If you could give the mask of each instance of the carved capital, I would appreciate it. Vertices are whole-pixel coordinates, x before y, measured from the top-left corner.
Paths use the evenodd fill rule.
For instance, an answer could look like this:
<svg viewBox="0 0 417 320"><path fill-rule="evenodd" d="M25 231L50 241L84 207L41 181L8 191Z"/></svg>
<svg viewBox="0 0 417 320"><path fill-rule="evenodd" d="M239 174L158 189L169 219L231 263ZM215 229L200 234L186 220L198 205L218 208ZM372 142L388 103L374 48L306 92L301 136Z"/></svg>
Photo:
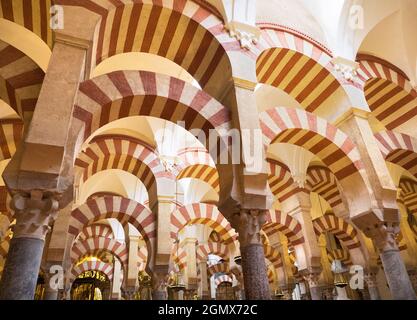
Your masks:
<svg viewBox="0 0 417 320"><path fill-rule="evenodd" d="M11 209L15 212L16 224L13 228L13 236L16 238L32 238L45 240L46 234L50 231L51 227L57 216L59 207L58 199L54 196L50 195L45 196L43 192L39 191L33 191L29 194L25 193L16 193L13 197L11 203Z"/></svg>
<svg viewBox="0 0 417 320"><path fill-rule="evenodd" d="M372 273L368 273L364 275L364 280L366 283L368 287L368 288L372 288L377 287L377 283L376 274Z"/></svg>
<svg viewBox="0 0 417 320"><path fill-rule="evenodd" d="M231 21L225 25L225 29L229 32L229 35L239 41L242 48L250 50L252 46L258 43L261 31L258 27L244 23L239 22L235 21Z"/></svg>
<svg viewBox="0 0 417 320"><path fill-rule="evenodd" d="M383 224L379 224L370 229L369 233L376 247L380 252L393 251L399 251L397 243L396 238L400 231L399 225L396 223L385 223Z"/></svg>
<svg viewBox="0 0 417 320"><path fill-rule="evenodd" d="M307 281L308 284L310 288L314 287L318 287L319 285L320 273L308 273L304 275L303 276L304 280Z"/></svg>
<svg viewBox="0 0 417 320"><path fill-rule="evenodd" d="M167 289L168 284L169 280L169 275L160 273L154 273L152 279L152 284L153 290L158 291L166 291Z"/></svg>
<svg viewBox="0 0 417 320"><path fill-rule="evenodd" d="M250 209L241 209L240 214L235 216L237 229L239 234L239 239L241 247L243 247L252 244L262 244L261 235L260 231L262 227L266 222L266 210Z"/></svg>
<svg viewBox="0 0 417 320"><path fill-rule="evenodd" d="M354 82L358 79L358 75L359 63L341 57L337 57L332 60L332 61L334 68L335 71L341 74L341 75L346 81L350 82Z"/></svg>

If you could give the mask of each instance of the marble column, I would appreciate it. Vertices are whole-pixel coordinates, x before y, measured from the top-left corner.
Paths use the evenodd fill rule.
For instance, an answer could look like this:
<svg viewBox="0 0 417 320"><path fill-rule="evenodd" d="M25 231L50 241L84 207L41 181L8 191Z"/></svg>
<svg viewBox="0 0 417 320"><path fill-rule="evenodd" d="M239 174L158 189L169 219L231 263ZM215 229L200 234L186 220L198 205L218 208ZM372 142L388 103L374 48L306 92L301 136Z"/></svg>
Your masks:
<svg viewBox="0 0 417 320"><path fill-rule="evenodd" d="M30 195L23 193L19 193L15 194L12 200L11 207L15 214L16 220L16 224L13 230L14 234L10 247L0 284L0 300L33 300L35 292L46 236L50 229L57 215L59 205L57 200L50 196L45 196L41 191L32 191Z"/></svg>
<svg viewBox="0 0 417 320"><path fill-rule="evenodd" d="M59 279L54 280L60 275L58 275L54 273L50 273L50 267L52 267L48 264L49 265L44 266L45 274L45 282L44 286L45 290L44 293L43 300L58 300L59 286L59 285L56 280L60 281L59 280Z"/></svg>
<svg viewBox="0 0 417 320"><path fill-rule="evenodd" d="M381 300L381 299L377 284L376 274L370 273L369 273L364 276L364 279L367 285L369 295L371 300Z"/></svg>
<svg viewBox="0 0 417 320"><path fill-rule="evenodd" d="M320 273L309 273L305 275L304 274L304 278L307 282L309 287L311 298L311 300L322 300L321 294L321 290L319 286L319 283Z"/></svg>
<svg viewBox="0 0 417 320"><path fill-rule="evenodd" d="M337 295L336 300L350 300L347 294L346 287L340 287L336 286L336 291Z"/></svg>
<svg viewBox="0 0 417 320"><path fill-rule="evenodd" d="M404 263L401 257L399 249L396 240L396 236L399 232L398 224L394 223L387 223L383 224L380 224L371 231L374 244L378 248L386 277L392 296L394 300L416 300L416 296Z"/></svg>
<svg viewBox="0 0 417 320"><path fill-rule="evenodd" d="M246 300L270 300L271 298L266 268L264 251L260 233L261 228L265 221L266 210L248 210L242 209L239 214L234 217L239 235L240 248L242 261L241 263L243 274L245 293Z"/></svg>

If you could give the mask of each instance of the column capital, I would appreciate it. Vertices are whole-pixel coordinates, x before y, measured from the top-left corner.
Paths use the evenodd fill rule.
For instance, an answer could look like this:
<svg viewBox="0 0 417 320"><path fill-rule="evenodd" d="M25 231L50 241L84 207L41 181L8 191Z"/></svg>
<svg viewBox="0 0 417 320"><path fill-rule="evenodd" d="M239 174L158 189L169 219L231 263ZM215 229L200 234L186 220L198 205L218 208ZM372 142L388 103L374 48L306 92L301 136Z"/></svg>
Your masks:
<svg viewBox="0 0 417 320"><path fill-rule="evenodd" d="M364 275L364 280L366 283L368 287L368 288L372 288L377 287L377 283L376 274L374 273L368 273Z"/></svg>
<svg viewBox="0 0 417 320"><path fill-rule="evenodd" d="M303 275L304 280L307 281L308 284L310 288L314 287L318 287L319 285L320 273L318 272L310 272L312 273L307 273Z"/></svg>
<svg viewBox="0 0 417 320"><path fill-rule="evenodd" d="M232 218L236 221L236 224L239 235L239 240L241 247L243 247L252 244L262 244L260 231L263 225L266 221L267 210L251 209L241 209L241 211Z"/></svg>
<svg viewBox="0 0 417 320"><path fill-rule="evenodd" d="M45 194L44 192L38 190L34 190L29 193L23 192L18 192L14 194L11 203L11 209L15 212L16 220L16 224L13 229L14 237L17 238L32 238L45 240L46 235L50 230L53 223L57 217L59 207L58 196Z"/></svg>
<svg viewBox="0 0 417 320"><path fill-rule="evenodd" d="M337 72L347 81L354 82L357 80L358 73L357 72L359 68L359 63L355 61L351 60L338 56L339 57L334 57L331 62L333 63L334 69Z"/></svg>

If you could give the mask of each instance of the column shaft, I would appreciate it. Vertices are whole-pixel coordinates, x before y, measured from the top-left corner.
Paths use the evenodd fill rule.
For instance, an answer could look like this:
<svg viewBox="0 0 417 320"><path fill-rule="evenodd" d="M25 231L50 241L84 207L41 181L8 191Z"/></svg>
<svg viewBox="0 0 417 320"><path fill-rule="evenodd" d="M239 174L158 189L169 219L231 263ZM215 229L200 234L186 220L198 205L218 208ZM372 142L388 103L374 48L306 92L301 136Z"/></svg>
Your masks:
<svg viewBox="0 0 417 320"><path fill-rule="evenodd" d="M261 227L265 222L265 216L266 212L263 210L247 210L245 209L240 211L240 214L234 216L234 223L237 227L239 234L239 238L241 254L241 260L245 291L245 298L249 300L270 300L271 296L269 287L269 283L267 275L267 270L265 262L265 256L260 234Z"/></svg>
<svg viewBox="0 0 417 320"><path fill-rule="evenodd" d="M270 300L271 298L268 280L267 276L264 252L263 246L260 244L251 244L241 248L242 264L245 291L247 300Z"/></svg>
<svg viewBox="0 0 417 320"><path fill-rule="evenodd" d="M40 239L28 238L13 238L11 241L10 247L0 284L0 300L33 300L38 277L39 271L44 245L44 241Z"/></svg>

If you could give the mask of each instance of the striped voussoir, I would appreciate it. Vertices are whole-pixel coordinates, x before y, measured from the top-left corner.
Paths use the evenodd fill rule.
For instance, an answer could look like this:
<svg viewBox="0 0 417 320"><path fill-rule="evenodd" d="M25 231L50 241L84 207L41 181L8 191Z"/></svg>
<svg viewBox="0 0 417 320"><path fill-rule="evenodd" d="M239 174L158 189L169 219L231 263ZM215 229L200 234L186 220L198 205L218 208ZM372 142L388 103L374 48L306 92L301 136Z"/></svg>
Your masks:
<svg viewBox="0 0 417 320"><path fill-rule="evenodd" d="M274 267L271 265L270 264L267 268L267 275L269 284L273 284L275 281L275 276Z"/></svg>
<svg viewBox="0 0 417 320"><path fill-rule="evenodd" d="M176 239L178 232L182 230L186 225L193 224L202 224L208 226L218 233L224 244L228 245L234 242L237 238L237 234L225 217L223 216L215 205L202 203L194 203L180 208L171 214L171 238Z"/></svg>
<svg viewBox="0 0 417 320"><path fill-rule="evenodd" d="M110 136L97 136L91 141L86 150L80 153L74 164L84 170L83 179L86 180L91 176L100 171L110 169L120 169L131 173L136 176L140 177L144 184L149 186L150 184L155 183L155 179L163 177L171 178L164 169L155 151L142 144L140 140L131 137L119 135Z"/></svg>
<svg viewBox="0 0 417 320"><path fill-rule="evenodd" d="M358 149L352 140L342 131L325 120L313 114L300 109L280 107L276 107L265 111L260 114L260 123L264 138L264 143L267 148L272 143L287 143L297 145L308 150L320 158L327 167L335 174L336 178L340 181L350 176L359 170L364 168Z"/></svg>
<svg viewBox="0 0 417 320"><path fill-rule="evenodd" d="M108 196L112 196L123 197L120 193L107 191L97 191L99 192L94 192L94 193L88 196L86 201L91 200L89 199L94 199Z"/></svg>
<svg viewBox="0 0 417 320"><path fill-rule="evenodd" d="M171 258L174 265L175 265L178 267L179 271L185 270L187 266L187 254L183 247L180 246L178 249L178 245L175 245L172 250Z"/></svg>
<svg viewBox="0 0 417 320"><path fill-rule="evenodd" d="M403 235L401 231L400 232L396 238L396 240L398 247L400 251L404 251L407 250L408 247L407 246L406 240L405 240Z"/></svg>
<svg viewBox="0 0 417 320"><path fill-rule="evenodd" d="M196 258L198 263L207 261L209 255L212 254L218 256L224 260L229 260L229 254L227 246L221 243L217 242L209 242L206 244L202 244L197 247L196 254Z"/></svg>
<svg viewBox="0 0 417 320"><path fill-rule="evenodd" d="M278 210L269 210L269 214L267 216L267 222L262 228L267 236L273 235L276 231L283 233L288 239L289 243L293 246L304 243L305 240L302 233L302 225L294 218L289 215Z"/></svg>
<svg viewBox="0 0 417 320"><path fill-rule="evenodd" d="M417 212L417 182L413 180L407 178L403 178L402 180L401 178L399 185L400 189L400 193L402 200L410 213L412 214L416 214Z"/></svg>
<svg viewBox="0 0 417 320"><path fill-rule="evenodd" d="M333 211L337 212L345 209L339 188L337 182L337 180L335 176L328 168L319 166L310 166L307 171L306 188L311 192L315 192L321 196L328 202Z"/></svg>
<svg viewBox="0 0 417 320"><path fill-rule="evenodd" d="M417 92L413 88L406 75L399 69L387 62L380 59L376 59L371 56L365 56L360 62L360 67L358 73L365 95L365 97L371 110L374 115L388 130L392 130L410 121L415 121L414 117L417 115Z"/></svg>
<svg viewBox="0 0 417 320"><path fill-rule="evenodd" d="M218 194L220 191L220 186L219 175L217 169L213 167L205 165L200 165L196 164L196 165L189 166L184 169L180 171L177 177L177 180L188 178L197 179L202 181L210 185Z"/></svg>
<svg viewBox="0 0 417 320"><path fill-rule="evenodd" d="M333 68L331 62L332 57L317 46L308 41L290 33L282 31L263 29L260 44L257 48L262 49L262 53L258 56L257 63L257 76L259 82L281 89L298 101L307 111L312 112L323 110L329 106L324 103L334 96L344 94L342 84L332 72Z"/></svg>
<svg viewBox="0 0 417 320"><path fill-rule="evenodd" d="M330 50L319 43L313 43L315 40L311 38L307 38L304 36L299 34L295 34L294 30L279 30L278 26L274 26L257 23L258 26L262 29L259 41L252 51L256 53L259 61L259 56L267 50L277 48L283 48L298 52L311 59L312 59L324 67L329 67L332 57Z"/></svg>
<svg viewBox="0 0 417 320"><path fill-rule="evenodd" d="M17 148L17 147L21 140L23 133L23 122L19 119L0 119L0 161L6 160L11 158L14 154Z"/></svg>
<svg viewBox="0 0 417 320"><path fill-rule="evenodd" d="M86 261L81 264L74 266L71 273L70 282L71 283L79 276L83 273L87 271L98 271L104 273L110 281L112 280L113 276L113 265L111 264L100 261Z"/></svg>
<svg viewBox="0 0 417 320"><path fill-rule="evenodd" d="M130 173L139 178L147 189L148 194L152 206L157 202L157 179L165 177L172 178L164 169L159 159L154 151L144 146L138 140L123 136L99 136L94 138L85 151L81 152L75 162L76 167L82 172L82 179L85 181L90 177L99 172L111 169L119 169Z"/></svg>
<svg viewBox="0 0 417 320"><path fill-rule="evenodd" d="M79 235L78 237L78 241L83 241L89 238L93 238L97 237L113 239L115 238L114 235L112 228L108 225L100 224L94 224L86 227L83 230Z"/></svg>
<svg viewBox="0 0 417 320"><path fill-rule="evenodd" d="M276 249L269 245L265 245L265 243L263 247L264 249L265 259L266 259L273 265L275 269L281 268L283 265L283 264L279 250Z"/></svg>
<svg viewBox="0 0 417 320"><path fill-rule="evenodd" d="M207 276L210 278L214 275L218 273L228 273L230 272L229 263L227 262L222 262L224 263L219 263L211 265L207 268Z"/></svg>
<svg viewBox="0 0 417 320"><path fill-rule="evenodd" d="M400 166L409 171L413 176L417 177L417 139L411 136L405 134L392 131L383 131L376 134L375 135L378 145L383 156L385 160L391 162Z"/></svg>
<svg viewBox="0 0 417 320"><path fill-rule="evenodd" d="M222 21L214 14L207 10L208 6L204 7L193 1L175 0L170 1L152 0L86 0L76 2L76 5L82 6L101 16L97 41L96 60L97 64L109 57L126 52L141 52L153 54L164 57L178 64L190 73L206 91L219 96L226 86L227 80L224 74L230 72L230 64L226 51L241 51L240 43L235 39L230 37L224 29ZM72 1L66 0L60 0L71 5Z"/></svg>
<svg viewBox="0 0 417 320"><path fill-rule="evenodd" d="M53 44L53 32L50 26L51 18L50 9L51 11L52 0L2 0L0 4L0 17L15 23L23 27L36 34L41 39L52 49Z"/></svg>
<svg viewBox="0 0 417 320"><path fill-rule="evenodd" d="M331 263L335 260L339 260L340 261L346 266L350 266L353 264L350 257L349 251L346 250L342 248L342 249L327 250L327 255L330 263Z"/></svg>
<svg viewBox="0 0 417 320"><path fill-rule="evenodd" d="M128 252L125 244L113 239L98 237L94 238L90 238L82 241L78 241L74 243L71 249L71 257L72 263L79 261L84 257L93 255L99 252L104 251L110 253L120 261L122 265L124 270L128 270L127 269Z"/></svg>
<svg viewBox="0 0 417 320"><path fill-rule="evenodd" d="M216 276L214 283L215 281L215 286L218 286L223 283L228 283L233 284L233 278L229 275L221 275L217 277Z"/></svg>
<svg viewBox="0 0 417 320"><path fill-rule="evenodd" d="M75 121L74 125L81 125L80 133L84 135L84 141L99 128L113 121L130 116L150 116L170 121L174 123L182 122L187 130L198 129L204 132L208 141L210 130L216 130L220 134L221 129L229 130L230 126L230 117L228 109L222 105L205 92L181 80L165 75L142 71L116 71L86 81L80 84L78 98L74 108L73 116Z"/></svg>
<svg viewBox="0 0 417 320"><path fill-rule="evenodd" d="M202 147L188 147L186 148L182 148L177 151L177 155L181 162L180 168L183 169L189 166L200 164L202 165L206 165L211 167L215 167L215 164L209 153L206 148Z"/></svg>
<svg viewBox="0 0 417 320"><path fill-rule="evenodd" d="M0 242L0 256L4 258L6 258L7 255L9 250L11 238L8 236Z"/></svg>
<svg viewBox="0 0 417 320"><path fill-rule="evenodd" d="M156 233L156 217L150 210L143 205L130 199L119 197L106 196L106 197L91 199L82 205L72 211L69 228L69 233L76 237L85 226L104 219L115 218L125 227L129 222L140 232L147 246L148 252L153 252Z"/></svg>
<svg viewBox="0 0 417 320"><path fill-rule="evenodd" d="M357 230L350 224L341 218L337 217L332 214L325 214L325 215L314 220L313 219L313 224L314 230L317 236L319 236L325 232L329 232L336 236L348 250L360 247L361 245L358 236Z"/></svg>
<svg viewBox="0 0 417 320"><path fill-rule="evenodd" d="M282 202L299 192L299 188L294 182L293 178L289 169L286 165L278 161L271 159L267 159L270 166L270 170L271 172L268 178L268 182L272 193L280 202Z"/></svg>
<svg viewBox="0 0 417 320"><path fill-rule="evenodd" d="M45 75L44 71L32 60L22 52L10 45L0 40L0 98L6 102L21 118L27 118L31 116L34 111L36 104Z"/></svg>

